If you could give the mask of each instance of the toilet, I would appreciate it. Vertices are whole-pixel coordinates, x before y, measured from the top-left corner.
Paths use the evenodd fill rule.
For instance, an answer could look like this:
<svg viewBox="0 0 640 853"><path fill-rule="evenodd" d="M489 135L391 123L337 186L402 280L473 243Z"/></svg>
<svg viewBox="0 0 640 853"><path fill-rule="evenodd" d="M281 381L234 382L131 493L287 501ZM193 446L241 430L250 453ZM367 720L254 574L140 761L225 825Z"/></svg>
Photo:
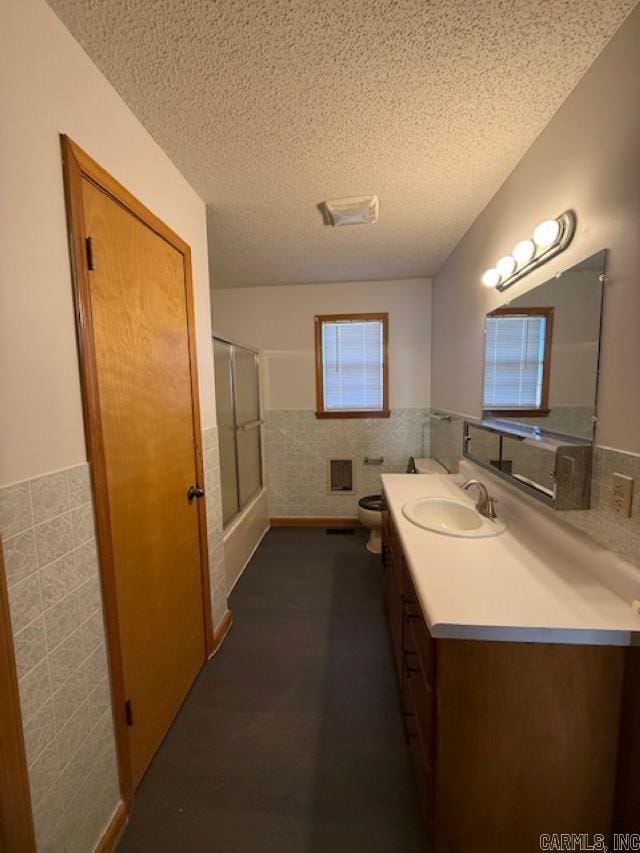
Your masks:
<svg viewBox="0 0 640 853"><path fill-rule="evenodd" d="M380 554L382 550L382 539L381 535L382 519L382 511L384 508L384 501L381 494L367 495L358 501L358 516L362 525L370 530L370 534L366 546L367 550L373 554Z"/></svg>
<svg viewBox="0 0 640 853"><path fill-rule="evenodd" d="M385 506L383 497L380 493L362 497L358 503L358 516L362 525L370 530L369 537L365 546L369 552L377 555L381 554L382 548L382 512ZM414 458L413 461L416 474L448 474L447 469L433 458Z"/></svg>
<svg viewBox="0 0 640 853"><path fill-rule="evenodd" d="M416 473L421 474L448 474L449 472L445 467L436 460L432 458L414 458Z"/></svg>

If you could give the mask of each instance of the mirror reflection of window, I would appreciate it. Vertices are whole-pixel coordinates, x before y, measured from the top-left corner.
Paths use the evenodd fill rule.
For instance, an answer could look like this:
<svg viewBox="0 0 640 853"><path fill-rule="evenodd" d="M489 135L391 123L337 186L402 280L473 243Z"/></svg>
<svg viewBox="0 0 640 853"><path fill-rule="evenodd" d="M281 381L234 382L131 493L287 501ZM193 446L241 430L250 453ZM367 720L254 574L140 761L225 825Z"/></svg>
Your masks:
<svg viewBox="0 0 640 853"><path fill-rule="evenodd" d="M484 395L483 406L485 412L493 414L534 416L548 414L549 385L554 311L552 307L522 308L499 308L486 318Z"/></svg>
<svg viewBox="0 0 640 853"><path fill-rule="evenodd" d="M604 271L606 255L604 249L561 273L517 295L518 288L509 291L509 301L485 317L486 330L483 408L486 417L513 422L572 437L594 440ZM552 325L539 312L553 308ZM543 349L543 340L547 342L551 331L551 347Z"/></svg>

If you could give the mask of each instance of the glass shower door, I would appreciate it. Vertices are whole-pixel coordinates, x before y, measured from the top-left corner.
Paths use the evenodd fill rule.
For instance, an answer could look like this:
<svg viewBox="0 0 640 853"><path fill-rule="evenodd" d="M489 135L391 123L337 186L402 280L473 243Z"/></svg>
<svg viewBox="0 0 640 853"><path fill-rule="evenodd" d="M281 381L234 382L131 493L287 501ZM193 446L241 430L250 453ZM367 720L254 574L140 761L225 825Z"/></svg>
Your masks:
<svg viewBox="0 0 640 853"><path fill-rule="evenodd" d="M259 359L257 353L247 348L214 338L216 401L219 433L223 515L223 524L227 524L249 501L262 485L261 430L259 391Z"/></svg>
<svg viewBox="0 0 640 853"><path fill-rule="evenodd" d="M238 471L238 486L240 507L244 505L261 486L260 432L259 380L257 354L242 347L234 346L234 377Z"/></svg>
<svg viewBox="0 0 640 853"><path fill-rule="evenodd" d="M224 525L237 513L239 508L238 497L236 443L233 382L233 353L231 345L214 338L214 358L216 403L219 439L219 443L223 520Z"/></svg>

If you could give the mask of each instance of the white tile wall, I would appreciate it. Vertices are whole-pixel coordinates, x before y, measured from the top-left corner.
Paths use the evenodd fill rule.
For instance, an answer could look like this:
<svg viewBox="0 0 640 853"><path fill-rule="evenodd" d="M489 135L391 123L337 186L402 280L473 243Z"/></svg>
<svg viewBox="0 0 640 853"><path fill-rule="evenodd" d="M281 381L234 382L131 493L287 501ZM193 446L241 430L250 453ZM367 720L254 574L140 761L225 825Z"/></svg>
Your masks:
<svg viewBox="0 0 640 853"><path fill-rule="evenodd" d="M592 440L593 436L594 424L593 420L596 415L595 407L579 407L575 406L569 407L556 407L552 408L548 416L541 418L517 418L522 422L545 429Z"/></svg>
<svg viewBox="0 0 640 853"><path fill-rule="evenodd" d="M32 797L39 850L91 850L120 799L119 794L98 567L88 465L84 464L0 489L0 530L2 534ZM203 432L205 481L207 492L207 524L214 626L220 623L227 609L222 536L220 479L217 427ZM85 805L80 822L74 806L81 794Z"/></svg>
<svg viewBox="0 0 640 853"><path fill-rule="evenodd" d="M207 527L213 623L215 628L219 625L227 610L227 594L224 563L222 518L221 478L220 473L218 435L218 427L210 427L203 431L204 472L206 491Z"/></svg>
<svg viewBox="0 0 640 853"><path fill-rule="evenodd" d="M85 464L0 489L0 530L2 534L31 792L38 850L59 853L86 853L94 847L120 800L92 505L88 468Z"/></svg>
<svg viewBox="0 0 640 853"><path fill-rule="evenodd" d="M3 545L38 850L59 853L86 853L94 848L120 800L91 490L87 463L0 489L0 529ZM214 626L220 623L227 609L222 536L220 477L217 428L203 431L204 463L207 498L207 524Z"/></svg>
<svg viewBox="0 0 640 853"><path fill-rule="evenodd" d="M429 423L426 408L393 409L389 419L318 419L311 410L268 410L265 416L265 443L270 510L272 517L357 517L357 498L381 491L380 474L386 472L405 472L409 456L429 455ZM328 488L328 464L331 457L353 457L356 493L347 495L330 494ZM385 458L381 466L364 465L365 456Z"/></svg>

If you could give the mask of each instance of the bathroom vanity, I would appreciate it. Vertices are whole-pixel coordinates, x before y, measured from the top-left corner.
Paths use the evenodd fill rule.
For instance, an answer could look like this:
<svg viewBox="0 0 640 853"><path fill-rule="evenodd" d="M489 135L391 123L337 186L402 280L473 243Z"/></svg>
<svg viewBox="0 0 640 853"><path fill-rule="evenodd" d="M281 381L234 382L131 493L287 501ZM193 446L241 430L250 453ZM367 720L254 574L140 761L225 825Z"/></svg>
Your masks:
<svg viewBox="0 0 640 853"><path fill-rule="evenodd" d="M423 529L407 519L402 507L423 496L475 503L460 487L462 476L384 475L383 561L386 605L406 727L429 842L435 853L523 853L540 850L540 833L608 833L612 829L618 762L622 698L628 647L640 633L640 620L627 599L634 581L621 575L616 592L604 583L602 557L586 539L557 524L541 511L498 490L500 512L508 528L497 536L485 538L443 535ZM463 462L463 476L476 475L481 470ZM490 491L497 492L486 477Z"/></svg>

